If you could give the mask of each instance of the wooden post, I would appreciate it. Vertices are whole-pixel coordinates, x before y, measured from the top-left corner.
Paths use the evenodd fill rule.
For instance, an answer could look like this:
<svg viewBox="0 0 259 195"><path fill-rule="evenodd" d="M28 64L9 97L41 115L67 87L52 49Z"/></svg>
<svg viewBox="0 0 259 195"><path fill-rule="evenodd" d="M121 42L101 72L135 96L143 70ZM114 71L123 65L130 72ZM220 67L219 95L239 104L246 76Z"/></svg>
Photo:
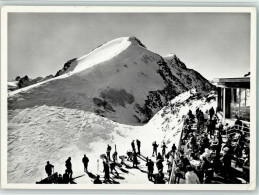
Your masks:
<svg viewBox="0 0 259 195"><path fill-rule="evenodd" d="M223 88L223 121L225 121L226 115L226 101L225 103L226 97L226 88Z"/></svg>

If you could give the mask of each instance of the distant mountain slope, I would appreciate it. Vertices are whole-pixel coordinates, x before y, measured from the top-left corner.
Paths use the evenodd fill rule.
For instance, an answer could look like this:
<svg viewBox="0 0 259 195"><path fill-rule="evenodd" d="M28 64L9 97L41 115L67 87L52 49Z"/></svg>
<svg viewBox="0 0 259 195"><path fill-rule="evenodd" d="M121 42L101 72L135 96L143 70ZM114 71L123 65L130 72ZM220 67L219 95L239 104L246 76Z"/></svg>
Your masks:
<svg viewBox="0 0 259 195"><path fill-rule="evenodd" d="M136 37L123 37L108 42L100 46L84 56L70 60L64 66L56 75L57 77L33 86L30 86L22 90L10 93L8 103L9 109L24 109L30 107L45 105L69 108L73 108L86 111L91 111L121 123L131 124L133 123L146 122L166 104L166 103L177 95L192 88L196 88L198 92L206 92L214 87L196 71L189 69L176 57L168 56L164 58L157 54L148 50Z"/></svg>

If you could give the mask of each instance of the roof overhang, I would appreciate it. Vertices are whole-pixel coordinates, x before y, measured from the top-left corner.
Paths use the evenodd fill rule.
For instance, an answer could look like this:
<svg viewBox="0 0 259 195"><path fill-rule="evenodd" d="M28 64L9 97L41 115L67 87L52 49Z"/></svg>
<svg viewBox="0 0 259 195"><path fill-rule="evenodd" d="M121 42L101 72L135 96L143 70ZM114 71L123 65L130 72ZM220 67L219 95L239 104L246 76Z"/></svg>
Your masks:
<svg viewBox="0 0 259 195"><path fill-rule="evenodd" d="M216 86L220 87L231 88L243 88L250 89L250 77L241 77L239 78L219 78L213 79L213 83L216 83Z"/></svg>

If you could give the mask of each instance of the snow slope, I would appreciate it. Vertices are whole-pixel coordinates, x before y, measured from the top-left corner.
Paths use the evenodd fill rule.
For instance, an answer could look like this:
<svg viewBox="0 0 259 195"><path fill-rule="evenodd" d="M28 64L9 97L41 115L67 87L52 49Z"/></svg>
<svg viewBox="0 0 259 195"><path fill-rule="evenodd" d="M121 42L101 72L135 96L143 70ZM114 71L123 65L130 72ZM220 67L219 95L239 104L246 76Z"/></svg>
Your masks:
<svg viewBox="0 0 259 195"><path fill-rule="evenodd" d="M91 179L88 175L84 175L83 169L82 158L85 153L90 158L89 167L89 171L94 174L99 174L103 177L102 169L102 161L99 156L106 153L107 144L111 145L113 154L115 143L117 147L118 155L125 155L127 151L131 150L130 142L134 139L139 139L141 142L141 153L145 156L151 157L152 151L152 142L155 141L160 144L158 152L161 152L161 143L165 141L169 149L173 143L178 144L183 123L183 117L190 109L194 112L198 105L204 111L212 106L216 105L215 101L207 102L205 97L201 99L196 95L189 92L185 92L174 99L170 102L151 119L146 125L140 126L123 125L106 118L87 111L62 107L42 105L24 109L8 110L8 116L9 120L8 127L8 183L34 183L46 177L44 167L48 159L55 167L55 171L63 174L65 169L65 160L70 156L72 159L74 177L81 176L74 182L81 183L92 184ZM150 183L147 179L145 161L140 159L141 163L138 169L127 168L123 167L127 172L117 169L123 179L114 179L119 183L142 184ZM127 163L132 166L130 162Z"/></svg>
<svg viewBox="0 0 259 195"><path fill-rule="evenodd" d="M93 112L101 116L105 116L114 121L126 124L137 124L140 122L146 122L166 104L166 103L177 95L202 83L209 87L200 90L209 90L211 86L204 78L198 77L194 72L188 72L186 79L192 74L193 80L202 80L198 82L184 82L185 78L179 77L174 73L180 69L169 66L161 56L146 49L140 41L134 37L123 37L111 41L102 45L86 55L72 60L66 64L58 77L17 90L9 93L8 104L8 109L23 109L46 105L49 106L54 106Z"/></svg>

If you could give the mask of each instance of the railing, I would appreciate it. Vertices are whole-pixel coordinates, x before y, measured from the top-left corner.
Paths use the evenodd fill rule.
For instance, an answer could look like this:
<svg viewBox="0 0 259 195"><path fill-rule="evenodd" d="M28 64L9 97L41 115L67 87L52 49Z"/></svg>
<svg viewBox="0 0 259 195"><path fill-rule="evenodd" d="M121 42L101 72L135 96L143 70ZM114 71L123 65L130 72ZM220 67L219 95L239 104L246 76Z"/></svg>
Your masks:
<svg viewBox="0 0 259 195"><path fill-rule="evenodd" d="M171 174L169 180L168 179L168 184L172 184L173 182L173 180L175 176L175 170L177 166L177 162L176 161L174 156L174 158L172 168ZM182 143L182 141L183 131L186 126L187 125L183 125L180 137L179 143L177 149L176 155L179 155Z"/></svg>

